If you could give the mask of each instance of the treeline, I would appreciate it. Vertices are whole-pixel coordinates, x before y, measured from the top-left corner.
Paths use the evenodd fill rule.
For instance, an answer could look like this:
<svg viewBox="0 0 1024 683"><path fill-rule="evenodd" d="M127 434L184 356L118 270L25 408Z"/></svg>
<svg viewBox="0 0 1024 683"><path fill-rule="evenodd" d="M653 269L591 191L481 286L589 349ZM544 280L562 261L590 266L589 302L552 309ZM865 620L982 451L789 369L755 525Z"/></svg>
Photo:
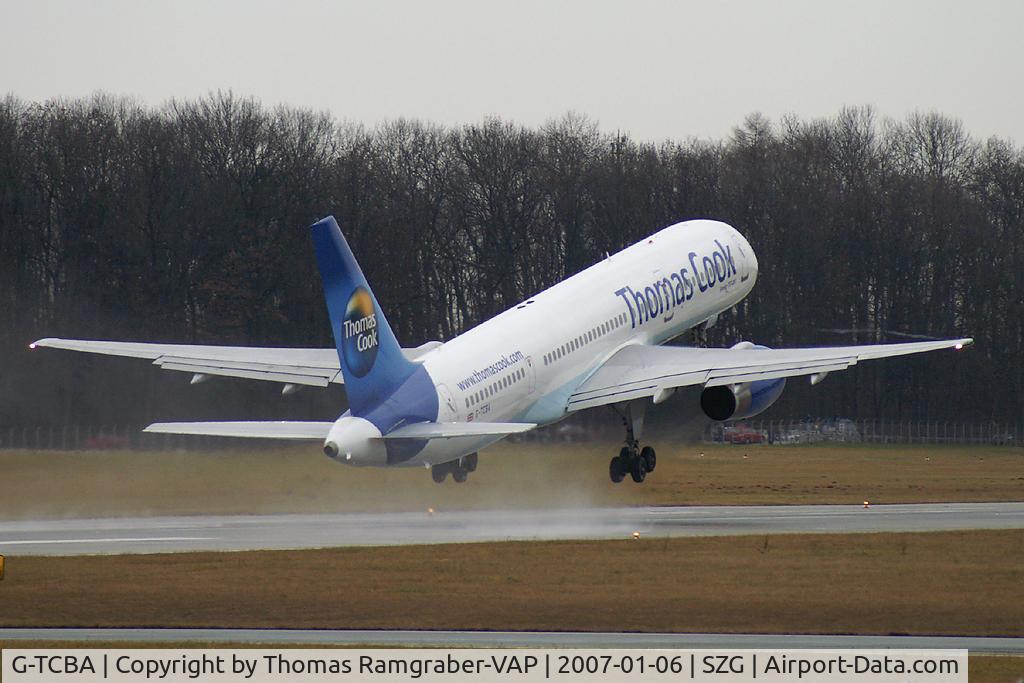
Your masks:
<svg viewBox="0 0 1024 683"><path fill-rule="evenodd" d="M825 414L922 419L1023 419L1024 402L1024 153L1008 141L973 139L958 121L933 113L916 113L901 121L882 120L871 108L847 108L828 120L746 118L727 140L687 140L645 143L605 131L583 116L570 114L533 129L495 118L454 128L400 119L370 129L297 107L268 108L255 100L220 92L196 101L173 101L157 109L112 96L33 103L10 96L0 102L0 335L4 353L2 422L80 420L83 403L92 406L87 416L111 421L106 411L140 421L167 416L162 398L141 406L132 392L121 395L114 381L71 370L82 358L25 362L24 344L38 336L282 345L330 345L329 330L306 227L329 212L337 217L403 344L446 339L661 227L687 218L712 217L730 222L748 237L759 257L762 275L751 297L712 329L711 342L724 345L748 338L771 346L905 341L907 335L973 335L979 343L970 353L867 363L810 391L797 381L773 415ZM160 377L157 393L178 405L182 378ZM228 413L252 407L237 396L209 400Z"/></svg>

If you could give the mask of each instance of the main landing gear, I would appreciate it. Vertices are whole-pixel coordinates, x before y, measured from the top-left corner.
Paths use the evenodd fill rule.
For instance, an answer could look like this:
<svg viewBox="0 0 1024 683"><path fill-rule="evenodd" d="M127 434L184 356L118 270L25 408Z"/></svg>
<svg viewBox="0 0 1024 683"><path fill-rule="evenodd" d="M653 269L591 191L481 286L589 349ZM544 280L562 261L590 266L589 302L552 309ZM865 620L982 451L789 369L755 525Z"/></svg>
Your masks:
<svg viewBox="0 0 1024 683"><path fill-rule="evenodd" d="M627 432L625 442L618 456L612 458L609 465L609 475L612 482L619 483L623 481L627 474L631 476L634 482L639 483L644 481L648 473L654 471L656 464L656 454L654 449L649 446L640 447L638 438L642 430L644 415L646 407L646 399L627 402L621 410L618 406L612 406L622 419Z"/></svg>
<svg viewBox="0 0 1024 683"><path fill-rule="evenodd" d="M467 480L468 474L476 470L478 461L478 454L475 452L455 460L431 466L431 474L434 482L443 483L450 472L455 482L461 483Z"/></svg>

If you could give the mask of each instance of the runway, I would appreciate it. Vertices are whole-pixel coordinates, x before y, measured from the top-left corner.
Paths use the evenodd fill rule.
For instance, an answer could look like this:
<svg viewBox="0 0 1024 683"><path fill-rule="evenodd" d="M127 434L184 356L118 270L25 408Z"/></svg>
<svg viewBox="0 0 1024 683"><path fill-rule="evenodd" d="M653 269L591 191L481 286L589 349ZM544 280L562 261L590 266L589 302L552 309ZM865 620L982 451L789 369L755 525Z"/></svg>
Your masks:
<svg viewBox="0 0 1024 683"><path fill-rule="evenodd" d="M723 649L883 649L892 648L915 649L966 649L973 653L1024 654L1024 638L941 636L864 636L832 635L717 634L570 632L407 631L361 630L223 629L84 629L0 628L0 640L17 647L17 641L108 642L143 643L217 643L413 647L640 648Z"/></svg>
<svg viewBox="0 0 1024 683"><path fill-rule="evenodd" d="M800 533L907 532L982 529L1024 529L1024 503L963 503L872 506L763 506L637 507L581 509L410 512L404 513L360 514L145 517L0 522L0 555L38 555L122 554L401 545L524 540L593 539L628 539L637 531L642 538Z"/></svg>

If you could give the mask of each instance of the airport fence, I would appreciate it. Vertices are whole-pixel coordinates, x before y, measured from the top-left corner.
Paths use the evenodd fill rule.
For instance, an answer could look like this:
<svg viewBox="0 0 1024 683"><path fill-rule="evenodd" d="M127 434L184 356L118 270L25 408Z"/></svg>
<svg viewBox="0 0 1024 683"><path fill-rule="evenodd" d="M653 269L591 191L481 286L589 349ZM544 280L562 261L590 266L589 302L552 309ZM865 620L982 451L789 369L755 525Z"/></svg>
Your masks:
<svg viewBox="0 0 1024 683"><path fill-rule="evenodd" d="M758 444L793 444L822 442L900 444L947 444L1017 446L1024 445L1024 434L1021 423L995 422L909 421L808 418L797 420L750 420L734 423L710 423L703 428L701 439L709 443ZM136 450L159 451L188 450L223 450L280 448L282 442L256 439L246 440L243 445L238 439L144 433L141 426L117 425L99 426L74 425L70 426L16 426L0 427L0 449L56 450L62 451ZM550 443L570 443L621 439L621 428L611 420L568 421L512 437L511 441Z"/></svg>
<svg viewBox="0 0 1024 683"><path fill-rule="evenodd" d="M995 422L917 421L845 419L841 418L808 418L799 420L750 420L731 424L713 423L705 427L703 437L705 442L787 444L831 442L858 443L998 445L1013 446L1022 444L1021 423Z"/></svg>
<svg viewBox="0 0 1024 683"><path fill-rule="evenodd" d="M0 428L0 449L54 450L61 451L144 450L150 451L238 449L240 444L236 440L213 437L190 436L144 433L141 426L110 425L104 426L73 425L61 427L57 426L15 427ZM245 445L257 448L273 445L263 440L253 440Z"/></svg>

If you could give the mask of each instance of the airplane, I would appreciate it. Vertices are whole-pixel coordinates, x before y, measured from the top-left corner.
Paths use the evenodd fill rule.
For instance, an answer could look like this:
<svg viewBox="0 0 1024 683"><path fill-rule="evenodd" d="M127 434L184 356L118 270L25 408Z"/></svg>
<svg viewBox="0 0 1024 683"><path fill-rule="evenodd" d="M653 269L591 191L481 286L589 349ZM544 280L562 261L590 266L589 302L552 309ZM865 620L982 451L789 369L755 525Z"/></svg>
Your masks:
<svg viewBox="0 0 1024 683"><path fill-rule="evenodd" d="M656 450L640 443L647 406L663 402L681 387L701 387L700 409L715 421L746 419L763 412L780 398L789 377L809 376L811 385L860 361L950 348L959 350L974 342L970 338L856 346L775 349L743 340L729 348L705 348L706 330L751 292L758 276L758 261L748 241L732 226L715 220L690 220L671 225L541 292L448 341L434 341L415 348L401 348L333 215L310 226L336 349L266 348L139 343L46 338L29 345L149 359L160 368L192 373L193 384L215 375L281 382L285 395L301 387L343 383L350 407L333 422L214 422L154 423L143 431L155 433L320 441L328 458L347 465L429 468L435 481L465 481L478 465L478 451L506 437L560 421L573 413L601 406L613 406L626 429L623 447L609 461L609 479L617 484L629 476L639 484L657 466ZM662 346L685 333L691 336L695 346Z"/></svg>

